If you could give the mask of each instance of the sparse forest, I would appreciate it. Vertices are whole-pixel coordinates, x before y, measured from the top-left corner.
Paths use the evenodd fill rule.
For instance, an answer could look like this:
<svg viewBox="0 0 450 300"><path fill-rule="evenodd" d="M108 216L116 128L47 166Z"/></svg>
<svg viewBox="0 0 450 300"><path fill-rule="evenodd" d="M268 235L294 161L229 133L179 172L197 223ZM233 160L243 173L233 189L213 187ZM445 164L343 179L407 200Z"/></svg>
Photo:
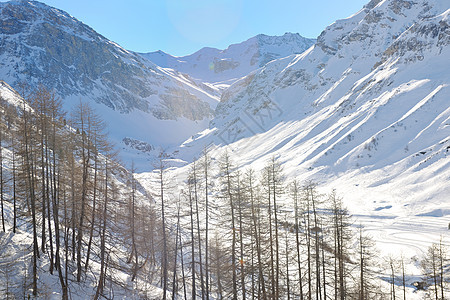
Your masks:
<svg viewBox="0 0 450 300"><path fill-rule="evenodd" d="M118 160L101 119L88 104L81 102L69 113L64 112L57 95L41 86L33 92L22 91L23 102L13 104L0 97L0 195L1 205L0 250L0 299L50 298L51 290L59 292L63 300L86 296L96 299L106 299L131 297L148 299L407 299L406 288L424 289L430 299L447 299L450 295L450 258L443 243L430 245L428 252L416 262L423 270L422 274L408 274L405 270L405 257L389 257L382 265L373 241L344 206L342 196L333 191L323 194L314 182L300 182L284 175L282 166L274 156L261 171L240 167L237 158L226 152L219 158L212 158L207 149L180 174L175 178L170 169L169 160L162 154L155 170L152 191L146 191L135 176L134 165L128 171ZM420 279L411 282L412 275Z"/></svg>

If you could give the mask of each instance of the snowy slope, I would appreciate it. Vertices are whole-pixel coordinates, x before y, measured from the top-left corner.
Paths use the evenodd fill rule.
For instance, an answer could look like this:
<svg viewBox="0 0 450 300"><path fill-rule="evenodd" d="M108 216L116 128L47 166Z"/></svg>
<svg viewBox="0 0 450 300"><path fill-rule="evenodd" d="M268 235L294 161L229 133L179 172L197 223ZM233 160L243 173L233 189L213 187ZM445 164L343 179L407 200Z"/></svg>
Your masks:
<svg viewBox="0 0 450 300"><path fill-rule="evenodd" d="M23 105L25 105L26 109L31 109L28 104L28 103L24 102L22 97L8 84L0 79L0 97L4 100L9 104L19 108L23 109Z"/></svg>
<svg viewBox="0 0 450 300"><path fill-rule="evenodd" d="M238 79L263 66L267 63L275 59L295 54L300 54L314 44L315 40L302 37L298 34L286 33L282 36L269 36L261 34L251 38L241 43L230 45L227 49L223 50L212 48L204 48L190 55L181 57L175 57L161 51L140 54L149 60L162 67L170 68L189 75L204 82L229 84Z"/></svg>
<svg viewBox="0 0 450 300"><path fill-rule="evenodd" d="M38 2L28 1L11 1L0 4L0 78L17 89L21 82L25 82L33 88L40 84L56 90L57 94L62 98L67 109L82 100L95 103L99 114L104 116L110 127L111 136L122 146L126 147L122 140L127 137L161 147L166 147L180 143L194 133L206 127L218 101L218 90L194 81L187 76L174 71L161 68L138 55L121 47L115 43L98 34L94 30L62 11ZM145 155L145 153L128 148L132 153ZM140 119L137 128L132 127L137 123L136 117Z"/></svg>
<svg viewBox="0 0 450 300"><path fill-rule="evenodd" d="M19 174L22 170L24 158L20 149L20 134L16 132L20 127L20 121L16 118L22 118L21 114L24 108L32 112L34 111L23 98L8 84L0 80L0 98L1 128L7 132L2 132L1 155L3 183L2 190L2 211L4 216L5 232L0 228L0 299L26 298L31 299L62 299L61 286L57 272L50 272L50 262L53 258L53 246L56 242L55 233L55 226L52 226L53 238L53 244L47 243L47 250L41 252L37 262L37 279L38 293L37 297L32 297L33 230L31 212L25 195L30 191L19 184L22 180ZM130 281L130 274L121 266L109 273L117 280L104 294L111 298L118 299L141 299L144 293L151 299L161 298L162 292L160 287L152 284L148 279L143 277L134 282ZM77 282L74 275L74 266L68 266L68 288L69 298L82 300L93 298L96 292L100 270L98 235L94 234L92 242L92 248L89 267L82 277L81 282ZM115 237L119 239L124 230L123 223L113 221L117 227L110 227L106 229L108 237L106 243L108 254L115 257L116 262L125 261L129 253L126 240L112 242ZM108 175L109 182L113 182L119 194L126 195L129 190L130 171L117 164L112 173ZM152 201L142 186L138 184L136 195L137 205L151 205ZM114 215L118 209L127 209L127 205L122 204L112 209L113 205L109 204L109 215ZM69 249L65 247L65 243L61 241L60 246L62 266L66 263L62 252ZM101 153L97 153L100 161L108 160L110 165L116 164ZM59 211L60 226L64 226L62 209L54 211ZM58 135L65 131L76 131L72 128L65 126ZM39 241L41 238L41 230L37 231ZM40 177L36 175L35 180L42 182ZM42 219L38 217L37 222L42 225ZM41 212L42 206L38 204L38 212ZM11 140L18 144L11 146ZM61 237L66 229L61 229ZM73 143L80 141L75 137ZM97 209L100 204L97 197ZM16 215L16 223L12 222ZM15 233L13 229L14 223L16 227ZM82 253L86 259L84 248ZM87 206L92 210L91 203ZM117 201L122 196L116 196ZM79 164L74 168L81 168ZM68 200L64 196L64 203ZM14 167L16 172L13 178ZM15 148L15 154L11 151ZM14 177L14 189L12 182Z"/></svg>
<svg viewBox="0 0 450 300"><path fill-rule="evenodd" d="M319 37L316 45L305 53L273 61L232 85L223 94L210 128L184 143L180 151L180 156L188 162L206 146L210 146L212 156L218 157L226 148L241 166L251 166L259 171L272 156L279 157L288 178L317 181L326 193L335 188L343 196L350 210L367 229L373 232L382 249L388 252L405 251L411 256L419 254L442 235L449 237L447 226L450 214L450 52L449 4L444 1L430 0L408 1L404 0L371 1L357 14L346 19L337 21L325 29Z"/></svg>

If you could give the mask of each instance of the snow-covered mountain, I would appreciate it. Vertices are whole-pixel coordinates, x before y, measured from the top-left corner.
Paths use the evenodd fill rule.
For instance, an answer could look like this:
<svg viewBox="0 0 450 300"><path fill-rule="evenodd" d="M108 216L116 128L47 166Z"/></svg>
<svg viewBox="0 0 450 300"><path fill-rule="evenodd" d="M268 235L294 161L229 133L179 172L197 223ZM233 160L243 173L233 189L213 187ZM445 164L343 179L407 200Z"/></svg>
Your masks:
<svg viewBox="0 0 450 300"><path fill-rule="evenodd" d="M231 46L223 51L205 48L188 57L176 58L160 53L141 55L125 49L97 33L93 29L60 10L35 1L15 0L0 4L0 78L17 89L23 81L33 88L41 84L56 91L63 100L67 111L81 100L91 102L108 125L111 136L121 150L123 159L137 161L138 165L149 164L148 160L162 150L178 145L195 133L207 128L223 89L229 85L214 85L210 83L222 80L232 81L260 67L270 60L295 53L300 53L312 45L314 40L306 39L297 34L286 34L281 37L257 36L243 43Z"/></svg>
<svg viewBox="0 0 450 300"><path fill-rule="evenodd" d="M301 54L315 43L315 39L304 38L298 34L286 33L282 36L269 36L261 34L251 38L241 43L230 45L227 49L223 50L212 48L204 48L190 55L181 57L175 57L161 51L140 54L149 60L162 67L171 68L200 80L204 82L215 83L221 82L225 84L229 84L240 78L261 67L273 60L295 54Z"/></svg>
<svg viewBox="0 0 450 300"><path fill-rule="evenodd" d="M423 235L433 232L427 239L439 241L439 234L448 234L447 225L448 219L435 217L450 215L450 47L449 4L438 0L373 0L352 17L334 22L319 35L316 45L305 53L270 62L261 69L238 81L223 93L210 128L185 143L179 153L188 161L209 144L212 156L219 156L226 148L241 166L251 166L258 170L273 156L280 159L289 178L296 177L300 180L314 180L326 189L336 188L344 197L351 210L369 230L375 229L379 243L389 243L389 250L397 250L393 245L416 244L420 247L410 246L412 253L423 251ZM424 223L435 225L422 227Z"/></svg>
<svg viewBox="0 0 450 300"><path fill-rule="evenodd" d="M218 91L171 70L163 69L143 58L138 54L128 51L97 33L91 28L62 11L38 2L17 0L0 4L0 78L17 88L21 82L25 82L33 87L42 84L51 89L55 89L68 109L81 99L95 103L98 111L109 125L110 131L116 142L124 146L123 137L162 146L175 145L207 125L218 100Z"/></svg>

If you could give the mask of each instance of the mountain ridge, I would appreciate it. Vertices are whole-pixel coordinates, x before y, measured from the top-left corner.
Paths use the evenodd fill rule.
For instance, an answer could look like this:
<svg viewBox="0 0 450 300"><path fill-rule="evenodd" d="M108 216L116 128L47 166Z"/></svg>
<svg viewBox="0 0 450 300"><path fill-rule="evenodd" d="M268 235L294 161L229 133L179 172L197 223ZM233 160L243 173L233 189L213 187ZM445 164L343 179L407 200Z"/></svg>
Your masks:
<svg viewBox="0 0 450 300"><path fill-rule="evenodd" d="M222 50L210 47L205 47L189 55L177 57L160 50L154 52L144 53L140 53L140 55L160 66L175 69L183 73L187 73L192 77L200 80L212 83L231 83L236 80L263 66L270 61L290 55L302 53L315 43L315 39L304 38L299 33L286 33L281 36L271 36L263 34L259 34L244 41L239 43L235 43Z"/></svg>
<svg viewBox="0 0 450 300"><path fill-rule="evenodd" d="M4 69L1 76L13 85L20 80L26 80L34 84L38 81L50 88L55 88L60 96L75 95L89 96L109 107L124 113L129 112L133 109L148 111L153 110L150 103L153 95L158 94L157 90L151 86L165 85L165 90L176 87L181 81L175 76L165 76L157 66L141 59L138 55L125 49L96 32L90 27L79 21L62 11L39 2L21 1L1 3L2 24L1 31L4 35L2 39L2 65L8 67L14 61L17 67L13 70ZM208 102L205 98L212 98L204 92L205 96L201 101ZM193 92L191 87L184 85L184 89ZM199 119L210 112L203 112ZM198 116L190 116L195 120Z"/></svg>

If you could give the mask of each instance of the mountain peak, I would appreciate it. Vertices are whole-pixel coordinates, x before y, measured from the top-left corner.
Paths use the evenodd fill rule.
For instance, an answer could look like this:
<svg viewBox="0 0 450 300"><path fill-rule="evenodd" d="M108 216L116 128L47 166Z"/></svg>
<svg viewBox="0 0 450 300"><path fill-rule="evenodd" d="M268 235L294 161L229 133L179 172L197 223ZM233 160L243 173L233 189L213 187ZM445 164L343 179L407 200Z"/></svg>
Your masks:
<svg viewBox="0 0 450 300"><path fill-rule="evenodd" d="M373 1L358 13L349 18L336 21L324 30L315 46L302 54L274 61L233 84L224 92L208 131L194 140L186 143L185 148L190 150L205 145L215 145L218 153L226 147L247 165L262 166L271 156L285 157L285 166L293 175L308 179L326 181L332 186L341 185L343 176L370 191L378 188L395 197L398 186L402 187L400 194L411 195L404 203L419 203L432 198L445 199L439 187L425 194L417 193L417 185L430 186L448 174L448 155L450 147L449 130L450 61L449 8L440 0L386 0Z"/></svg>
<svg viewBox="0 0 450 300"><path fill-rule="evenodd" d="M44 3L36 1L18 0L11 0L9 1L0 3L0 8L3 7L16 7L21 9L21 10L25 9L29 10L26 12L29 12L34 11L34 12L42 14L44 12L50 12L57 13L58 15L72 18L68 13L64 11L50 6ZM27 15L22 15L25 16Z"/></svg>
<svg viewBox="0 0 450 300"><path fill-rule="evenodd" d="M264 39L268 40L273 39L283 39L290 38L305 39L298 33L286 32L282 35L278 36L274 36L263 34L259 34L254 37L255 38L264 40Z"/></svg>

